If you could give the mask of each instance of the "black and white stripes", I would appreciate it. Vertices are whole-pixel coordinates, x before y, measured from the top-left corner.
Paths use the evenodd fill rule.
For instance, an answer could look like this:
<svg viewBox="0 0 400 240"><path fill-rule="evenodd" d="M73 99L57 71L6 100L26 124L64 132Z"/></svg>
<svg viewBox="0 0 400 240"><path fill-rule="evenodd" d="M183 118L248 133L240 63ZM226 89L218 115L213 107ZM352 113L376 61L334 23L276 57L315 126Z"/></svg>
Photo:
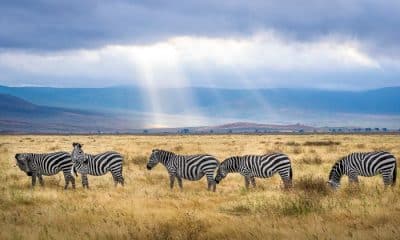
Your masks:
<svg viewBox="0 0 400 240"><path fill-rule="evenodd" d="M32 188L36 183L36 176L39 180L39 182L43 187L44 183L42 175L49 176L54 175L62 171L64 175L65 183L65 190L71 182L73 188L75 188L75 180L72 174L72 163L70 154L66 152L55 152L53 153L38 154L32 153L19 153L15 155L18 167L28 175L32 177Z"/></svg>
<svg viewBox="0 0 400 240"><path fill-rule="evenodd" d="M256 177L263 178L267 178L272 176L276 173L279 174L284 184L285 188L290 188L292 185L292 170L291 163L289 159L285 154L279 153L272 153L274 154L258 155L253 155L237 156L231 157L223 161L218 169L217 174L215 180L218 183L230 173L235 172L239 173L244 176L245 180L245 187L248 188L251 181L254 188L256 184L255 179Z"/></svg>
<svg viewBox="0 0 400 240"><path fill-rule="evenodd" d="M165 166L169 175L171 189L173 188L176 179L180 188L183 189L182 179L194 181L199 180L205 175L208 183L208 190L216 191L216 185L230 173L239 173L245 178L245 187L248 188L252 184L254 188L256 184L255 178L268 178L277 173L281 178L285 188L292 188L293 174L292 163L288 156L282 153L276 153L261 155L255 155L233 156L226 159L221 163L213 156L208 154L188 155L179 155L169 151L154 149L147 163L147 169L151 169L159 163ZM39 179L40 184L44 186L43 175L47 176L54 175L62 171L65 179L65 190L71 184L75 189L75 181L74 174L81 173L83 187L89 188L88 175L99 176L111 172L115 185L119 184L124 185L124 178L122 174L123 166L123 156L117 152L110 151L95 155L85 154L80 143L73 143L73 150L71 155L66 152L58 152L41 154L29 153L17 153L15 157L17 166L28 175L32 177L32 186L36 185L36 180ZM335 189L339 187L342 176L347 175L351 183L358 183L358 176L370 177L381 174L385 187L390 185L394 186L396 182L397 168L397 160L393 154L383 151L352 153L342 158L333 165L329 174L328 184Z"/></svg>
<svg viewBox="0 0 400 240"><path fill-rule="evenodd" d="M216 183L214 179L214 175L217 168L219 164L218 160L214 157L210 155L205 154L201 155L178 155L172 152L162 150L154 149L147 164L147 169L150 170L159 163L162 163L166 168L169 174L170 180L170 188L172 189L174 185L175 178L177 179L179 187L182 189L183 187L182 183L182 179L185 179L193 181L201 179L205 175L207 179L208 185L208 190L212 189L214 192L216 188Z"/></svg>
<svg viewBox="0 0 400 240"><path fill-rule="evenodd" d="M358 183L358 176L364 176L369 177L377 175L382 173L383 181L385 186L394 185L396 181L396 177L397 167L396 159L390 152L380 152L353 153L346 156L334 164L329 175L329 179L328 183L334 188L338 188L340 185L340 180L343 175L347 175L349 177L349 181L354 183Z"/></svg>
<svg viewBox="0 0 400 240"><path fill-rule="evenodd" d="M82 175L82 183L84 187L88 188L89 186L87 175L100 176L105 174L110 171L114 180L115 186L119 183L124 186L124 179L122 175L123 163L123 159L122 155L116 152L110 151L94 155L89 154L85 154L82 149L82 144L78 143L73 143L74 148L71 155L72 157L73 167L76 171Z"/></svg>

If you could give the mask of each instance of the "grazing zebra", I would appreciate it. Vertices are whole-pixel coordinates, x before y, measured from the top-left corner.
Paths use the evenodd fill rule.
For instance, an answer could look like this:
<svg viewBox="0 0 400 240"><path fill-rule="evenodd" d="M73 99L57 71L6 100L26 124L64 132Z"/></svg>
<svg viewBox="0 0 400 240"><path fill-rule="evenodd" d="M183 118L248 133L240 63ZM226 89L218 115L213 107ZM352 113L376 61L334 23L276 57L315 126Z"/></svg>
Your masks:
<svg viewBox="0 0 400 240"><path fill-rule="evenodd" d="M200 180L206 174L208 185L208 190L212 189L215 193L216 188L216 184L214 178L215 171L219 165L219 161L214 157L210 155L205 154L199 155L178 155L172 152L162 150L154 149L147 164L147 169L150 170L160 162L165 166L169 174L170 182L170 188L173 189L175 180L175 177L178 181L178 184L181 190L183 187L182 182L182 178L193 181Z"/></svg>
<svg viewBox="0 0 400 240"><path fill-rule="evenodd" d="M280 153L271 153L273 154L260 155L256 155L234 156L227 159L223 161L217 171L217 174L215 178L216 183L219 183L222 179L226 177L228 173L237 172L244 176L246 189L249 187L250 181L255 188L256 184L255 177L266 178L270 177L277 173L279 174L283 182L286 189L292 187L292 169L290 160L287 155Z"/></svg>
<svg viewBox="0 0 400 240"><path fill-rule="evenodd" d="M106 152L95 155L85 154L82 149L83 144L77 143L73 143L72 159L73 165L74 170L82 174L82 183L83 187L89 188L89 185L87 175L101 176L107 173L107 172L111 172L116 187L119 182L123 187L124 183L124 179L122 175L123 161L123 157L119 153L111 151Z"/></svg>
<svg viewBox="0 0 400 240"><path fill-rule="evenodd" d="M70 182L72 183L72 187L75 188L75 178L73 177L72 168L73 163L72 163L70 154L66 152L56 152L52 153L41 154L29 153L16 153L15 157L18 167L28 175L32 177L32 187L34 187L36 183L36 177L38 177L40 185L44 186L42 175L49 176L54 175L61 171L63 172L65 181L65 188L66 190Z"/></svg>
<svg viewBox="0 0 400 240"><path fill-rule="evenodd" d="M344 157L335 163L332 168L329 177L328 184L336 190L340 185L340 180L343 175L347 175L350 182L358 184L358 176L362 176L369 177L377 175L382 173L383 180L385 187L389 185L394 186L396 181L396 172L397 166L396 159L390 152L379 152L352 153Z"/></svg>

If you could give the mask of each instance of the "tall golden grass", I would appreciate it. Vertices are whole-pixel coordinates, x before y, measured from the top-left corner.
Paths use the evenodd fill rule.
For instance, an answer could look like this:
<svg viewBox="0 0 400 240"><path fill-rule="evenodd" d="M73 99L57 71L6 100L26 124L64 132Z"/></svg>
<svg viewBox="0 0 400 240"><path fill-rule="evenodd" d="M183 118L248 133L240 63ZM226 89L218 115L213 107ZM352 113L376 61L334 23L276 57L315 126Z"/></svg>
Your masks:
<svg viewBox="0 0 400 240"><path fill-rule="evenodd" d="M346 178L342 180L342 188L334 193L325 184L331 165L342 156L355 151L387 150L400 157L400 136L396 135L220 135L194 136L123 136L0 136L0 239L196 239L361 239L395 239L400 237L400 186L384 190L381 177L362 178L360 187L348 186ZM255 154L278 151L286 153L292 160L294 175L294 189L284 192L278 175L269 179L257 179L257 189L245 190L243 178L237 174L231 174L218 185L216 193L207 192L205 178L197 182L184 181L184 191L169 189L167 171L160 165L150 172L144 167L153 148L171 150L182 154L205 153L213 154L221 161L232 155ZM110 174L100 177L89 177L92 189L84 190L78 177L77 190L63 190L63 174L45 178L45 187L30 188L30 179L15 166L14 154L18 152L72 151L72 142L82 142L87 153L97 153L107 150L120 151L125 157L124 173L126 186L115 188Z"/></svg>

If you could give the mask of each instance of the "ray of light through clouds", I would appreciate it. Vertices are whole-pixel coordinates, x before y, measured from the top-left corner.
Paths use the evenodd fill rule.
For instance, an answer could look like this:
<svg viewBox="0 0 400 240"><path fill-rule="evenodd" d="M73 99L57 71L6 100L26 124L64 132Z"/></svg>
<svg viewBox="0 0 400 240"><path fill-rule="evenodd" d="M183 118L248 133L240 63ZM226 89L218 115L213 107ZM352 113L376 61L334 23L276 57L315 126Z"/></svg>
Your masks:
<svg viewBox="0 0 400 240"><path fill-rule="evenodd" d="M308 82L304 79L287 81L269 76L269 72L277 73L294 72L310 73L319 72L347 72L364 70L381 71L381 66L378 59L374 59L362 50L360 43L354 40L340 41L333 38L327 38L312 42L306 42L287 40L272 32L261 32L248 37L238 38L211 38L186 36L170 38L165 41L146 45L110 45L97 49L60 51L47 53L7 52L0 54L0 63L2 67L19 71L23 74L33 75L37 78L45 78L60 79L53 85L66 86L75 86L83 79L90 79L83 84L87 86L127 85L137 85L143 87L147 92L153 118L147 125L160 127L169 126L168 118L159 117L156 113L163 113L163 100L159 96L159 88L171 87L181 89L178 95L171 99L187 118L187 122L193 123L202 115L194 107L189 86L201 86L210 87L205 80L214 87L243 88L272 87L323 87L326 83ZM275 112L261 96L254 96L268 116L276 116ZM219 77L220 72L229 74L234 80L224 77ZM20 85L29 84L35 84L22 78ZM202 122L210 122L203 117ZM188 76L202 76L193 78ZM203 78L205 72L208 76Z"/></svg>

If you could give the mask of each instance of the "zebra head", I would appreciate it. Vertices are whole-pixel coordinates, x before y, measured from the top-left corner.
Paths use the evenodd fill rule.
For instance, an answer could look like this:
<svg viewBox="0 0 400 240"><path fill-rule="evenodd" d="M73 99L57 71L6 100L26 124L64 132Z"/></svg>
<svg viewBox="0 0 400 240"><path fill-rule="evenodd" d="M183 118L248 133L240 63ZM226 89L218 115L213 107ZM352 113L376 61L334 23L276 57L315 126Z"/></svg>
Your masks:
<svg viewBox="0 0 400 240"><path fill-rule="evenodd" d="M227 176L228 172L224 163L222 163L219 167L217 171L216 178L215 176L215 181L218 185L219 183L219 182Z"/></svg>
<svg viewBox="0 0 400 240"><path fill-rule="evenodd" d="M340 180L343 174L343 162L341 161L339 161L335 163L331 170L327 184L335 190L339 188L340 186Z"/></svg>
<svg viewBox="0 0 400 240"><path fill-rule="evenodd" d="M86 159L85 158L85 154L82 149L83 144L77 143L73 143L73 150L71 154L71 158L73 163L84 163Z"/></svg>
<svg viewBox="0 0 400 240"><path fill-rule="evenodd" d="M15 156L16 161L18 166L20 170L25 172L28 176L32 176L32 170L31 163L30 159L29 154L25 153L17 153Z"/></svg>
<svg viewBox="0 0 400 240"><path fill-rule="evenodd" d="M159 152L161 152L157 149L153 149L148 162L146 167L147 167L148 170L150 170L157 165L160 161L159 156Z"/></svg>

